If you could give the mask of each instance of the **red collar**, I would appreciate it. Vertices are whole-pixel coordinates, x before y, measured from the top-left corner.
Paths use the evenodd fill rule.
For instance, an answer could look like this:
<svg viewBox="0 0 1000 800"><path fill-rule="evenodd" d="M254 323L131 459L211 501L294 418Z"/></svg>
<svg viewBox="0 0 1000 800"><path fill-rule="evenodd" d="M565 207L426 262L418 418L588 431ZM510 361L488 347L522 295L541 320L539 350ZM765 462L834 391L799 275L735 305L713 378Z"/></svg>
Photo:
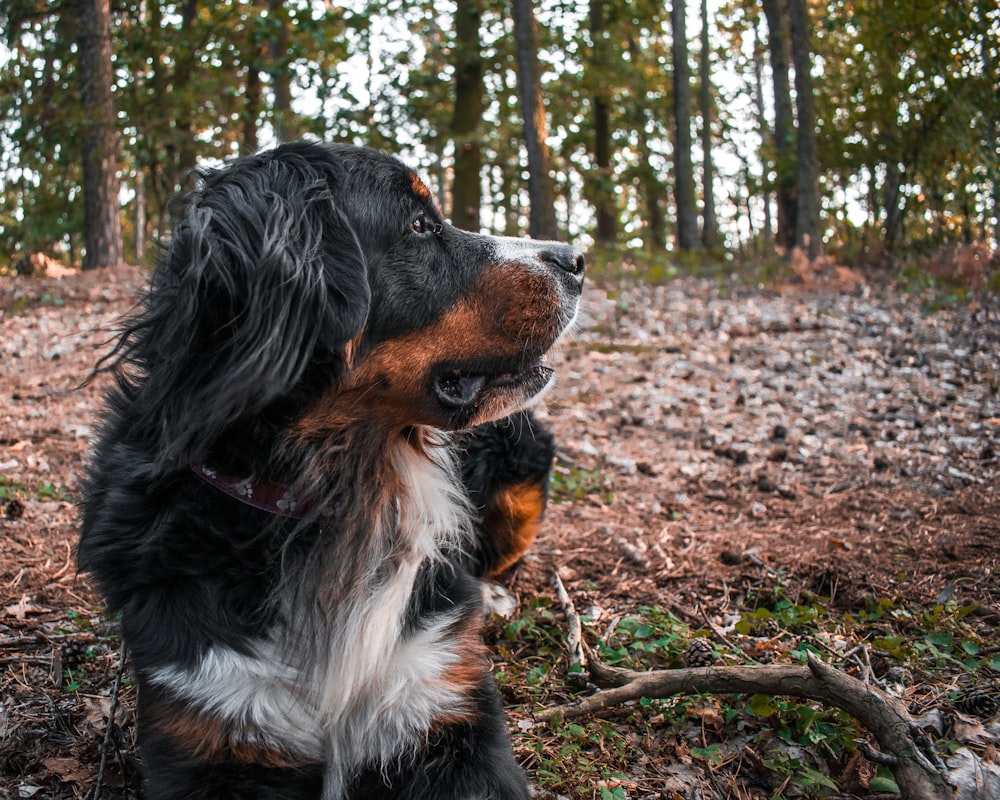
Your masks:
<svg viewBox="0 0 1000 800"><path fill-rule="evenodd" d="M258 482L220 474L218 470L206 464L189 463L192 472L211 486L244 504L272 514L301 520L309 516L314 509L315 503L309 497L297 497L288 486L269 482Z"/></svg>

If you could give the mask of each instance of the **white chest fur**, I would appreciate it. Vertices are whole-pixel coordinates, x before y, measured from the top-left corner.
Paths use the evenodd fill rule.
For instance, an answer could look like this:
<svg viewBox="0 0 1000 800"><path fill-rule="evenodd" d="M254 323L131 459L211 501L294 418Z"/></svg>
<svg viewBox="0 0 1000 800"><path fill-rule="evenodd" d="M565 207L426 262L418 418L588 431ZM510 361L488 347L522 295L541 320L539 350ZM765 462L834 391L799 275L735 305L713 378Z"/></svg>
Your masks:
<svg viewBox="0 0 1000 800"><path fill-rule="evenodd" d="M320 631L321 641L307 647L310 657L303 661L300 654L283 652L288 636L276 631L254 642L249 655L221 646L211 647L194 667L161 667L148 677L197 712L222 721L233 737L258 746L273 747L328 764L324 798L338 798L351 770L374 754L388 760L421 740L436 716L463 710L463 696L440 678L463 657L452 643L456 615L442 614L403 634L404 622L420 567L468 529L468 511L462 495L457 492L453 468L442 453L431 460L403 446L394 454L402 488L396 523L405 552L396 555L391 575L379 570L380 582L345 599L327 619L311 620L308 629Z"/></svg>

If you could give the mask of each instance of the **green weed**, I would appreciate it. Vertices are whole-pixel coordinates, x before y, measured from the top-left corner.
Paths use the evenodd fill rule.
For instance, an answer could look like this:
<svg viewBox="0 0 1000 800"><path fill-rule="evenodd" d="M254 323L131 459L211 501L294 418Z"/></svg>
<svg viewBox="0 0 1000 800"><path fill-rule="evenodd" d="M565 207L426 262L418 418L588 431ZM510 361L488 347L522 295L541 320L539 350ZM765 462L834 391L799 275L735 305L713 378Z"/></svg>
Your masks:
<svg viewBox="0 0 1000 800"><path fill-rule="evenodd" d="M569 465L559 462L554 467L551 474L549 487L550 497L554 502L568 502L592 499L605 504L611 502L612 494L609 482L598 468L586 468L574 465Z"/></svg>
<svg viewBox="0 0 1000 800"><path fill-rule="evenodd" d="M665 699L644 699L584 720L555 719L541 726L525 720L515 737L518 753L537 782L551 792L577 800L646 797L645 779L681 756L702 763L706 773L751 783L768 774L772 788L769 800L825 797L841 791L837 783L857 754L856 742L868 735L845 711L793 698L767 695L683 695ZM719 664L750 663L753 642L766 642L776 663L799 663L810 650L836 666L853 671L869 656L880 659L876 680L892 665L906 668L924 683L957 685L990 681L1000 668L1000 655L991 648L990 631L975 615L975 607L950 602L917 608L896 597L870 597L852 614L831 609L828 599L805 592L792 596L779 577L775 585L750 589L735 605L742 616L724 642L713 642ZM581 687L567 660L563 614L549 597L529 601L513 620L493 623L489 639L496 656L495 673L515 717L571 700L594 689ZM712 633L694 628L667 609L642 605L621 618L583 619L583 634L589 646L605 663L638 670L681 668L689 642ZM869 783L871 792L898 793L891 772L881 768ZM936 745L946 755L955 745L943 740ZM744 743L737 754L728 745L737 738Z"/></svg>
<svg viewBox="0 0 1000 800"><path fill-rule="evenodd" d="M63 501L69 501L73 499L72 494L66 486L58 486L54 483L41 481L31 486L21 481L0 476L0 502L17 498L27 498L44 501L48 500Z"/></svg>

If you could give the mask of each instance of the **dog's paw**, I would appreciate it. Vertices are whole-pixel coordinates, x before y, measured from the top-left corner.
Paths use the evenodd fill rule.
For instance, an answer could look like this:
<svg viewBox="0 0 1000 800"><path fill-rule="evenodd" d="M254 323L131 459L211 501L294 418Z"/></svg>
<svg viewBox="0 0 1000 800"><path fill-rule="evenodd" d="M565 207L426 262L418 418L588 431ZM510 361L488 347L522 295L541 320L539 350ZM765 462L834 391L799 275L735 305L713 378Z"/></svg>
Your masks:
<svg viewBox="0 0 1000 800"><path fill-rule="evenodd" d="M484 612L487 616L495 614L505 618L510 618L516 609L517 601L503 586L489 581L482 581L481 586L482 601Z"/></svg>

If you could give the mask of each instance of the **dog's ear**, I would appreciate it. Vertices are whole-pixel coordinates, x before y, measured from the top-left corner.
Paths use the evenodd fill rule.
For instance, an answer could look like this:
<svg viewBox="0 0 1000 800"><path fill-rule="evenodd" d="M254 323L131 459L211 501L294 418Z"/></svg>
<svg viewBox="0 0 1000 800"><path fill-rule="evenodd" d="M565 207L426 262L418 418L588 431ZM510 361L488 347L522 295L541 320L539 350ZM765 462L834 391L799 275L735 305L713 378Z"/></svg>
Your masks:
<svg viewBox="0 0 1000 800"><path fill-rule="evenodd" d="M145 376L138 384L140 405L149 411L149 422L157 426L162 456L199 455L226 429L261 412L288 393L315 360L320 359L335 373L343 363L343 348L365 325L370 299L366 261L355 232L335 203L334 174L316 168L307 158L285 159L257 156L206 175L200 188L187 201L186 213L155 273L144 310L131 329L130 354Z"/></svg>

